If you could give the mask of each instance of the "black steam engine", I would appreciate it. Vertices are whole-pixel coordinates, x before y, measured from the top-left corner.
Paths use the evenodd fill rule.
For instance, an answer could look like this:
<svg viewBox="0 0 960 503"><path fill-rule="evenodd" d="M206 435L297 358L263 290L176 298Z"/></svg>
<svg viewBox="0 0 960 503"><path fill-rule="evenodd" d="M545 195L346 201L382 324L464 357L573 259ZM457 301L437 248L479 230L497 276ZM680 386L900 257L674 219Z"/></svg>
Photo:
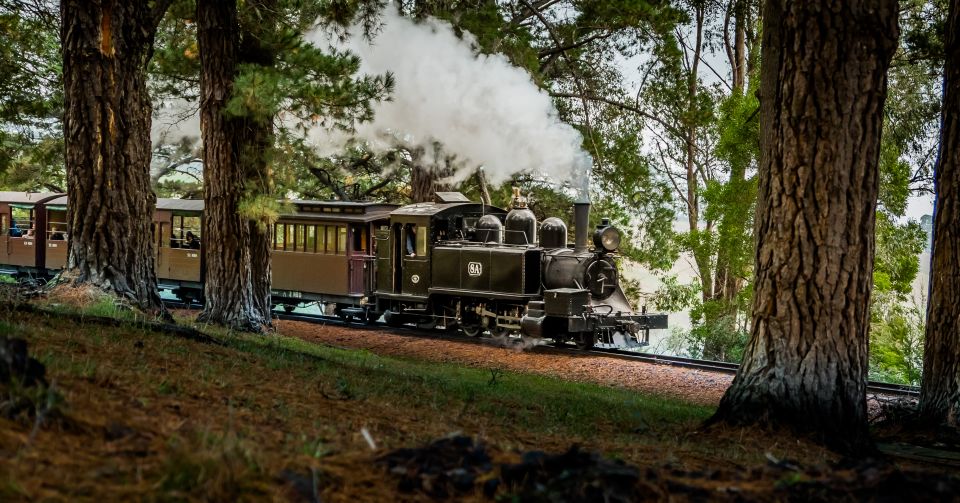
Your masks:
<svg viewBox="0 0 960 503"><path fill-rule="evenodd" d="M667 327L667 315L634 312L621 289L614 255L620 244L620 233L605 221L594 230L592 248L587 244L589 203L575 205L575 243L571 248L567 243L567 227L560 218L546 218L537 233L537 220L516 188L511 211L471 202L459 193L438 193L435 203L422 203L399 208L390 214L390 227L383 226L377 233L377 280L374 311L383 312L387 324L415 323L422 327L457 327L467 335L476 336L487 330L498 337L518 332L528 337L550 338L557 342L572 341L584 349L599 342L624 346L648 344L650 329Z"/></svg>

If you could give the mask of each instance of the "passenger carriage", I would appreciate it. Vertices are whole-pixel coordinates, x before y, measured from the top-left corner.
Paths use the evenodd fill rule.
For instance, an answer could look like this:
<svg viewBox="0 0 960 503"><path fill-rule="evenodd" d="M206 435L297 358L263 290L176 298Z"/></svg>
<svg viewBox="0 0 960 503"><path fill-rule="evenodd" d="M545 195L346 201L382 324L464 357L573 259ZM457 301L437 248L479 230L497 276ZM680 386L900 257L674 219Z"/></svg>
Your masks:
<svg viewBox="0 0 960 503"><path fill-rule="evenodd" d="M46 256L48 221L48 212L45 204L63 196L55 193L0 192L0 256L0 272L21 277L43 275L46 271ZM59 213L54 212L54 218L61 218Z"/></svg>
<svg viewBox="0 0 960 503"><path fill-rule="evenodd" d="M335 307L334 313L341 316L367 319L373 311L367 301L374 291L375 242L373 236L377 228L388 223L390 214L398 205L366 202L293 201L294 212L282 214L274 229L272 260L273 301L289 309L303 302L318 302Z"/></svg>
<svg viewBox="0 0 960 503"><path fill-rule="evenodd" d="M156 210L154 214L154 233L156 257L155 265L159 288L169 290L181 300L188 302L201 300L203 293L202 279L203 275L203 264L200 243L202 231L203 200L171 199L162 198L157 200Z"/></svg>
<svg viewBox="0 0 960 503"><path fill-rule="evenodd" d="M290 310L303 303L316 302L332 306L337 315L364 318L368 315L366 300L373 291L374 243L372 237L375 227L385 224L396 205L365 202L292 201L292 211L283 213L273 227L272 246L272 270L273 302ZM203 224L203 200L159 199L155 216L155 236L157 240L157 276L161 288L168 289L183 301L201 300L203 293L203 258L200 248Z"/></svg>

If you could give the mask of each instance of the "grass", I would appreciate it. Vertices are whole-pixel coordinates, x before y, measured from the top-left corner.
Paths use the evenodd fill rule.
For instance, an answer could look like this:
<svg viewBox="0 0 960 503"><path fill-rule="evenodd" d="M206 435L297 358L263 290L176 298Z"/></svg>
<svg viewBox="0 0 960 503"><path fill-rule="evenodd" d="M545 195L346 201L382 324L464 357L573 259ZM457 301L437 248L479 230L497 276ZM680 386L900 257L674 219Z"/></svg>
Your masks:
<svg viewBox="0 0 960 503"><path fill-rule="evenodd" d="M386 400L402 399L420 410L446 411L452 409L472 414L479 414L533 431L588 435L602 422L613 430L627 435L650 429L651 425L666 423L693 423L707 418L713 409L661 397L641 395L636 392L530 374L523 374L495 369L479 369L444 363L432 363L381 356L365 351L336 349L282 336L263 337L240 334L223 340L227 346L262 357L269 368L286 369L299 367L309 369L304 378L319 380L330 394L344 400L361 400L374 397Z"/></svg>
<svg viewBox="0 0 960 503"><path fill-rule="evenodd" d="M372 461L386 450L420 445L456 431L484 439L497 463L517 462L519 452L531 450L564 451L573 443L651 470L666 478L719 470L729 485L747 473L761 473L767 492L792 486L794 475L745 469L766 466L766 452L780 459L826 459L823 452L776 435L746 435L742 431L698 432L698 425L712 413L712 408L627 390L493 368L479 368L378 355L371 352L330 347L279 335L250 335L204 326L213 344L162 334L135 322L118 326L76 322L78 318L109 309L105 304L91 307L49 314L0 312L0 332L28 339L31 353L43 362L63 397L68 421L47 425L33 435L32 426L0 418L0 499L96 499L210 501L284 499L299 489L300 497L336 501L394 499L395 483ZM371 451L362 431L371 435L380 450Z"/></svg>
<svg viewBox="0 0 960 503"><path fill-rule="evenodd" d="M0 472L10 476L0 480L0 494L24 494L36 499L108 494L134 499L153 494L160 499L223 501L277 497L287 486L276 481L279 473L300 473L329 494L381 494L390 484L371 461L373 455L359 431L367 429L382 449L416 445L456 431L484 437L504 452L537 448L561 450L576 442L629 459L641 459L660 438L670 438L672 449L683 448L682 432L708 416L710 408L618 389L496 369L482 369L404 359L324 346L285 336L239 334L217 329L206 330L219 344L205 344L139 328L135 324L116 326L75 322L81 316L110 314L112 306L95 302L92 307L63 309L55 314L1 313L0 332L28 339L31 354L45 364L63 394L71 428L47 427L29 439L29 426L0 422L0 452L20 452L15 458L0 457ZM42 474L51 471L62 474L54 486Z"/></svg>

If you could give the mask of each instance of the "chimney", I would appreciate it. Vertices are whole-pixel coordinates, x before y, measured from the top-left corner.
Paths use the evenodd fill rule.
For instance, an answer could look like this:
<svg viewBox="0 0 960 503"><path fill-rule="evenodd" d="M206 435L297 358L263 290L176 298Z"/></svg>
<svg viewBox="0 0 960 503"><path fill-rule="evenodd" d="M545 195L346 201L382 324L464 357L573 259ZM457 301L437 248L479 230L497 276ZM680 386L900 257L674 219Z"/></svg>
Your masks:
<svg viewBox="0 0 960 503"><path fill-rule="evenodd" d="M574 207L575 244L574 252L583 252L587 251L587 245L589 226L588 220L589 220L590 202L575 202Z"/></svg>

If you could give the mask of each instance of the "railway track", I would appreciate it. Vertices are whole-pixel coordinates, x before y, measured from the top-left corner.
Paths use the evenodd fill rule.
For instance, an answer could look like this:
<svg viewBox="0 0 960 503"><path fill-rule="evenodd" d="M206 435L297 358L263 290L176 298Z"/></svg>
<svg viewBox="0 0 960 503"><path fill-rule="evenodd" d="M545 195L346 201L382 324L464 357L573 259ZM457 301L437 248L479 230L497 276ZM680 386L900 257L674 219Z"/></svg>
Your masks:
<svg viewBox="0 0 960 503"><path fill-rule="evenodd" d="M453 335L436 330L424 330L413 327L389 327L379 322L372 323L350 322L339 317L316 314L275 311L276 319L343 326L364 330L388 331L400 335L421 337L494 346L501 346L519 343L506 340L481 337L472 338L461 335ZM740 364L637 352L618 349L602 348L595 348L585 353L607 357L624 359L700 370L733 375L738 371ZM868 381L867 392L872 394L912 398L919 397L919 387L874 381ZM200 307L173 301L165 301L168 307L186 309ZM583 351L553 346L538 346L561 352L576 351L583 354Z"/></svg>

